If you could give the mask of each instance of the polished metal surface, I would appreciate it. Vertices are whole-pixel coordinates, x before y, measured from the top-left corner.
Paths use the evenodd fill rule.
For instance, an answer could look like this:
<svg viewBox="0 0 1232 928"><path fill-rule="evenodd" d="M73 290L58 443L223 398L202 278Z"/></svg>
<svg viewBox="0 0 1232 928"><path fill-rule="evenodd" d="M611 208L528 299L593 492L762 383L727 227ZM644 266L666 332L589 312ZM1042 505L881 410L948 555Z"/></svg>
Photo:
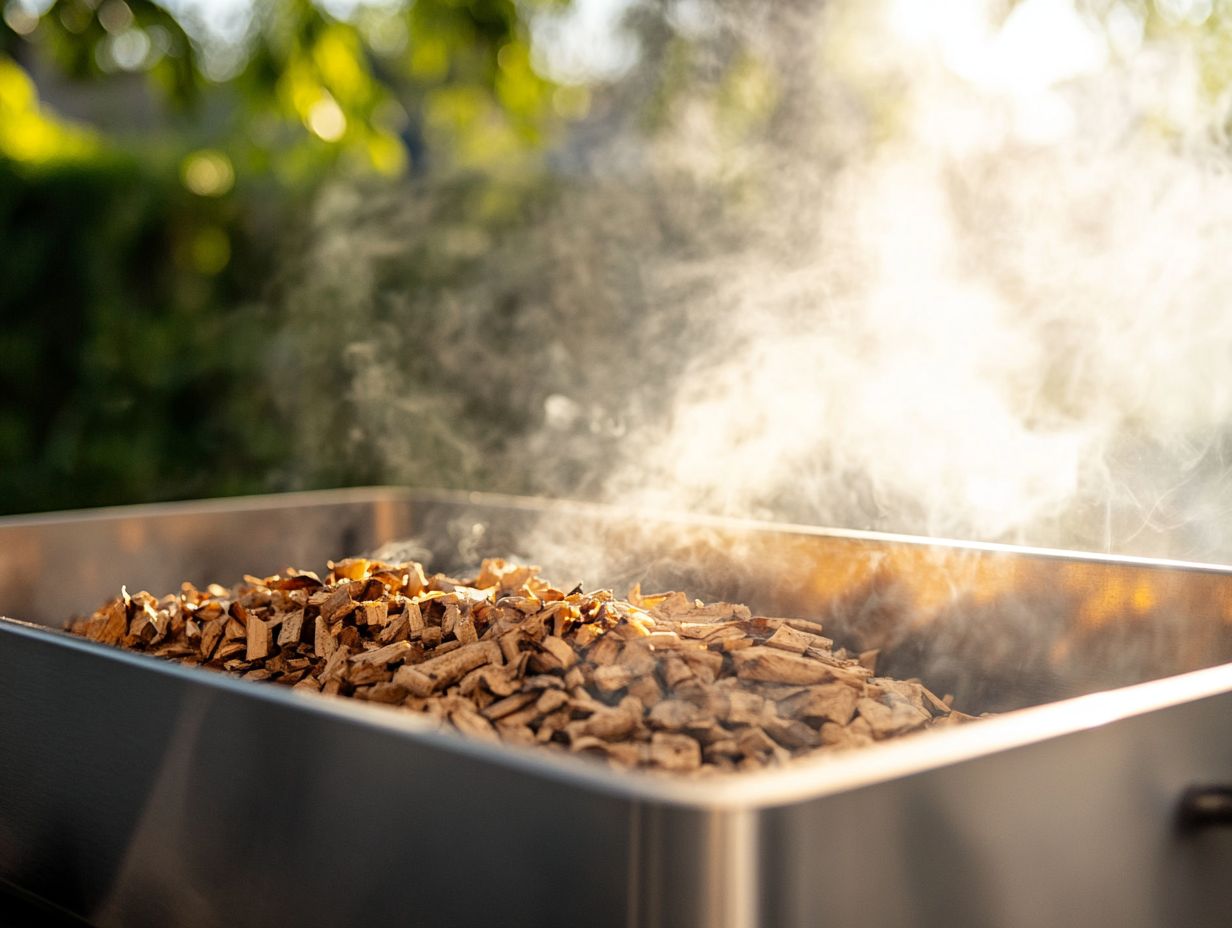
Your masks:
<svg viewBox="0 0 1232 928"><path fill-rule="evenodd" d="M1232 574L1222 568L1123 560L842 532L655 516L516 499L375 489L0 520L0 613L22 621L0 621L0 879L103 926L424 925L650 926L997 925L1225 925L1232 906L1232 830L1179 828L1179 801L1188 788L1232 782ZM883 646L890 668L952 691L968 710L1019 709L997 718L755 775L698 781L618 773L580 759L478 743L426 729L414 715L234 679L96 645L55 630L70 614L89 610L125 585L157 591L320 562L411 535L432 549L439 566L462 565L482 553L531 553L558 575L614 584L634 580L748 601L759 611L824 618L840 641Z"/></svg>

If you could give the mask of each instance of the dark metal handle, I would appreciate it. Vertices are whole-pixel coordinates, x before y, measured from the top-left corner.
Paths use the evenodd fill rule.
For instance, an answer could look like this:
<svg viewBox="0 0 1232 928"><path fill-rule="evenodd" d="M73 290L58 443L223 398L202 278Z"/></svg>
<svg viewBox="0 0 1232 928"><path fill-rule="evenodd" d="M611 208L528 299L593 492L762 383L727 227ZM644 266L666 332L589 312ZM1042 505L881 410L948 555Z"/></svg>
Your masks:
<svg viewBox="0 0 1232 928"><path fill-rule="evenodd" d="M1232 785L1206 785L1190 787L1183 792L1180 801L1178 812L1179 823L1182 828L1189 831L1216 826L1232 826Z"/></svg>

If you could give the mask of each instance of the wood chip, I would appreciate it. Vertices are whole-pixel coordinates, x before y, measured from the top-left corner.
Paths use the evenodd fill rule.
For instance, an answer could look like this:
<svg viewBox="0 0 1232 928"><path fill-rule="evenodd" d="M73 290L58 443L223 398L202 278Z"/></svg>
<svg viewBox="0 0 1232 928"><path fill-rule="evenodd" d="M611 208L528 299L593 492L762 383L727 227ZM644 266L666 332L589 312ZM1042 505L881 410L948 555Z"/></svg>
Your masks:
<svg viewBox="0 0 1232 928"><path fill-rule="evenodd" d="M857 702L857 710L861 718L866 721L874 737L879 739L906 732L924 726L929 720L927 714L918 710L902 699L891 699L886 702L865 697Z"/></svg>
<svg viewBox="0 0 1232 928"><path fill-rule="evenodd" d="M383 626L389 621L388 610L388 602L384 601L361 602L358 612L358 622L370 626Z"/></svg>
<svg viewBox="0 0 1232 928"><path fill-rule="evenodd" d="M343 584L330 592L320 604L320 615L328 624L354 610L355 604L351 601L349 584Z"/></svg>
<svg viewBox="0 0 1232 928"><path fill-rule="evenodd" d="M331 682L339 683L345 675L349 653L348 646L340 645L335 650L323 667L320 676L322 683Z"/></svg>
<svg viewBox="0 0 1232 928"><path fill-rule="evenodd" d="M709 720L710 716L706 710L692 703L678 699L667 699L659 702L650 710L648 717L650 724L654 727L671 731L678 731L690 725Z"/></svg>
<svg viewBox="0 0 1232 928"><path fill-rule="evenodd" d="M331 658L337 647L337 641L333 636L326 620L321 615L315 619L314 628L314 651L317 657L327 661Z"/></svg>
<svg viewBox="0 0 1232 928"><path fill-rule="evenodd" d="M560 663L563 668L570 668L577 660L577 655L569 645L562 639L552 636L545 636L540 643L540 647L552 654Z"/></svg>
<svg viewBox="0 0 1232 928"><path fill-rule="evenodd" d="M405 606L405 615L407 620L410 633L413 637L422 633L426 625L420 606L417 602L411 601Z"/></svg>
<svg viewBox="0 0 1232 928"><path fill-rule="evenodd" d="M625 666L612 664L600 666L595 669L592 675L592 679L599 692L607 694L616 692L626 687L633 678L632 672Z"/></svg>
<svg viewBox="0 0 1232 928"><path fill-rule="evenodd" d="M656 766L668 771L684 772L696 770L701 764L702 758L701 748L697 741L685 735L657 732L652 737L650 745L650 760Z"/></svg>
<svg viewBox="0 0 1232 928"><path fill-rule="evenodd" d="M292 647L298 644L300 640L304 618L304 609L297 609L286 614L282 620L276 642L279 647Z"/></svg>
<svg viewBox="0 0 1232 928"><path fill-rule="evenodd" d="M503 657L498 646L487 640L463 646L440 657L433 658L413 666L403 666L395 673L394 681L404 686L414 695L425 696L459 679L467 672L485 664L500 663Z"/></svg>
<svg viewBox="0 0 1232 928"><path fill-rule="evenodd" d="M815 684L834 679L834 675L830 667L804 657L787 653L771 648L756 646L735 652L732 656L737 675L742 679L797 684Z"/></svg>
<svg viewBox="0 0 1232 928"><path fill-rule="evenodd" d="M199 652L203 659L208 660L213 657L216 648L223 635L225 623L222 619L216 619L206 623L202 628Z"/></svg>
<svg viewBox="0 0 1232 928"><path fill-rule="evenodd" d="M823 719L846 725L855 713L857 701L861 698L860 690L841 682L831 683L808 687L781 701L778 707L779 714L787 718L798 719Z"/></svg>
<svg viewBox="0 0 1232 928"><path fill-rule="evenodd" d="M482 713L489 719L499 720L537 701L539 694L533 691L516 693L489 705Z"/></svg>
<svg viewBox="0 0 1232 928"><path fill-rule="evenodd" d="M264 659L270 652L271 635L269 627L262 619L250 616L247 621L246 649L245 660L254 661Z"/></svg>
<svg viewBox="0 0 1232 928"><path fill-rule="evenodd" d="M354 664L362 664L367 663L375 665L387 665L393 663L400 663L408 657L414 651L408 642L403 641L393 643L377 649L357 654L351 659Z"/></svg>

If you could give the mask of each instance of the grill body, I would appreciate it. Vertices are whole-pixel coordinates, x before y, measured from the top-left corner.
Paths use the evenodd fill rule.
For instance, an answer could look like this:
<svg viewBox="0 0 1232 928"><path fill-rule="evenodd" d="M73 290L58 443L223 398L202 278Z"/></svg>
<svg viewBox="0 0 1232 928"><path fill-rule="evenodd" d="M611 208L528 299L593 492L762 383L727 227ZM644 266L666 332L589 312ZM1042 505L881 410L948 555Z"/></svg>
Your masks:
<svg viewBox="0 0 1232 928"><path fill-rule="evenodd" d="M1178 800L1189 787L1232 782L1232 573L1218 568L794 527L658 516L524 499L377 488L0 520L0 615L0 706L0 880L101 926L230 926L391 924L457 926L755 926L1116 924L1122 926L1226 925L1232 906L1232 829L1178 826ZM693 780L619 773L573 757L475 742L426 728L413 714L243 681L97 645L55 630L68 616L92 609L124 585L156 592L323 562L411 535L432 550L434 567L463 566L482 553L535 554L554 577L618 585L632 580L749 602L757 611L822 619L840 643L883 648L884 671L919 676L969 711L998 710L1000 717L748 776Z"/></svg>

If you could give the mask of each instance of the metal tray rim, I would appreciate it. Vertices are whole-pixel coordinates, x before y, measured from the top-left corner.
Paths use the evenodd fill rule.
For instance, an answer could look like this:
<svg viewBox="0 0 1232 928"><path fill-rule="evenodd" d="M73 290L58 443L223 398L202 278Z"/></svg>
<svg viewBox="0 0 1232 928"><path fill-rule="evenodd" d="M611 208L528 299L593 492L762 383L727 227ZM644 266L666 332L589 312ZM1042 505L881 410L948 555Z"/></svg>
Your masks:
<svg viewBox="0 0 1232 928"><path fill-rule="evenodd" d="M1232 575L1232 564L1135 556L1076 549L1065 549L879 531L839 528L624 506L612 504L441 488L416 488L387 485L364 486L123 505L0 516L0 528L16 528L118 518L176 516L203 513L256 511L302 504L326 504L369 501L440 502L519 509L534 512L551 511L638 518L699 528L731 529L933 547L1152 568L1222 573Z"/></svg>
<svg viewBox="0 0 1232 928"><path fill-rule="evenodd" d="M494 764L635 800L700 809L748 810L816 799L1060 737L1232 690L1232 663L1022 709L960 727L928 732L843 753L801 759L779 769L694 779L640 771L619 771L588 760L539 748L489 744L457 733L436 729L414 715L349 699L294 692L284 687L259 684L82 639L66 631L0 616L0 634L17 634L119 663L135 672L166 674L183 681L312 713L332 715L365 727L379 729Z"/></svg>

